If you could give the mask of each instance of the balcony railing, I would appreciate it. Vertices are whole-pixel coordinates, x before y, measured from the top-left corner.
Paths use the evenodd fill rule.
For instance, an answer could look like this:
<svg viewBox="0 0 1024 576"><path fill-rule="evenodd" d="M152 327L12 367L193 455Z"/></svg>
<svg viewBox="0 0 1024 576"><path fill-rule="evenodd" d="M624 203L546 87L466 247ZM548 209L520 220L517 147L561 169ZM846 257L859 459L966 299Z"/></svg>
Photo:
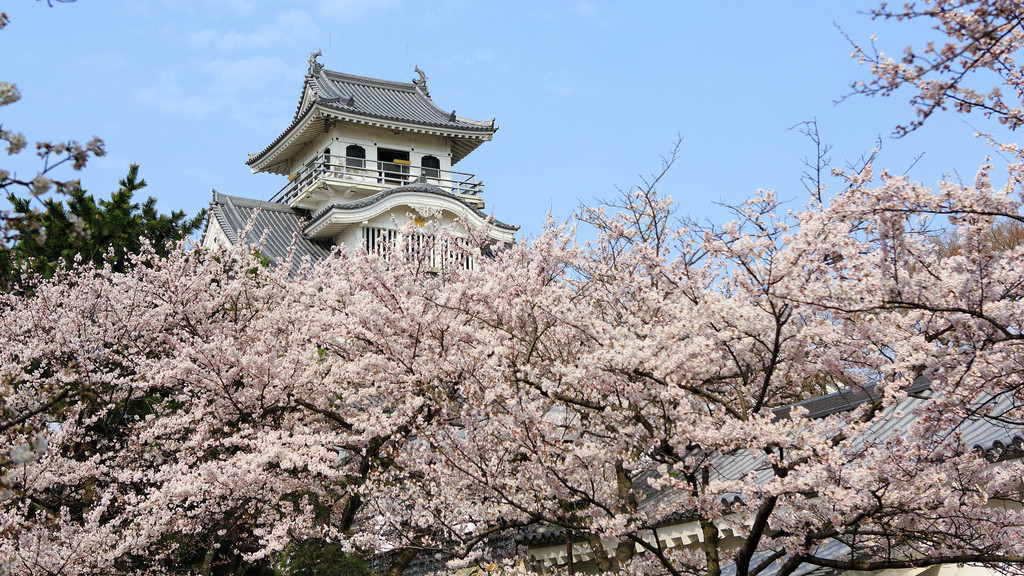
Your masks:
<svg viewBox="0 0 1024 576"><path fill-rule="evenodd" d="M469 244L465 239L441 237L419 234L408 235L394 229L374 227L362 227L362 244L367 253L377 256L390 263L393 257L398 256L413 260L419 260L429 271L475 270L475 262L468 249Z"/></svg>
<svg viewBox="0 0 1024 576"><path fill-rule="evenodd" d="M428 183L438 186L456 195L477 197L483 190L483 183L477 180L475 175L464 173L411 165L399 162L387 162L324 154L289 177L289 182L276 194L272 197L271 201L288 204L320 180L333 180L367 184L372 188L382 189L412 183L422 178Z"/></svg>

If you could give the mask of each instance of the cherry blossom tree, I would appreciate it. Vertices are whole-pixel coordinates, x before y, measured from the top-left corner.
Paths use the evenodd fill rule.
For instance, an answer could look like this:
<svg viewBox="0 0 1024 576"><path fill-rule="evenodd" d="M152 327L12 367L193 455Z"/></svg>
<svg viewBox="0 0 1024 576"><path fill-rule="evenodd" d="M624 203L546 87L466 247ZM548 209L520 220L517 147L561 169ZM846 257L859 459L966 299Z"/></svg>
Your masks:
<svg viewBox="0 0 1024 576"><path fill-rule="evenodd" d="M728 566L738 574L791 573L804 566L867 570L977 561L1012 566L1023 559L1015 543L1024 520L1018 512L983 505L992 499L1020 503L1019 463L994 467L961 441L961 428L986 417L1019 421L1021 249L995 250L984 230L998 217L1019 219L1018 166L1005 187L993 189L984 168L973 188L945 184L937 193L885 174L879 187L868 186L869 172L853 176L849 189L827 206L811 205L788 223L772 194L766 192L738 209L737 221L718 229L671 226L668 201L641 189L625 199L618 215L588 209L583 216L602 232L595 246L578 247L559 229L499 259L494 269L429 297L446 310L458 310L463 318L442 334L464 344L447 371L461 374L459 415L418 433L418 451L403 454L402 468L433 481L384 482L376 503L383 517L400 518L404 510L441 528L428 545L419 533L407 544L466 551L494 533L538 525L557 527L593 555L596 569L718 575ZM859 408L811 420L796 409L783 419L776 410L808 396L808 384L826 378L841 387L877 388L881 396ZM937 255L922 226L933 215L949 216L961 226L961 255ZM896 425L908 389L921 374L930 378L930 399L915 409L915 420L879 444L876 430ZM697 526L701 543L675 551L657 539L658 531L682 520ZM818 553L837 541L854 549L842 557ZM732 475L721 471L744 459L759 463Z"/></svg>
<svg viewBox="0 0 1024 576"><path fill-rule="evenodd" d="M333 266L321 272L331 275L330 292L312 279L297 283L282 271L265 269L256 251L214 254L178 250L163 260L150 249L138 256L148 263L123 274L86 265L41 283L35 296L7 294L3 303L3 402L7 413L33 415L49 449L42 453L21 449L33 440L15 428L6 429L3 476L9 490L4 507L2 555L15 573L76 573L188 567L205 574L242 572L249 564L267 564L288 545L310 538L341 538L353 524L358 503L357 487L371 462L409 434L409 420L422 417L417 394L399 395L397 382L380 395L372 374L385 371L396 380L403 357L395 353L387 364L375 365L363 349L381 345L365 315L350 312L374 307L372 277L365 273L346 283L344 271ZM387 299L391 284L376 287L378 298ZM399 341L389 344L394 352L414 348ZM56 402L48 400L57 391L65 395ZM389 326L382 314L380 328Z"/></svg>
<svg viewBox="0 0 1024 576"><path fill-rule="evenodd" d="M1021 248L994 249L986 226L995 218L1021 219L1018 165L1005 186L995 188L984 166L973 186L945 184L935 192L893 175L856 174L839 197L788 215L767 191L737 209L735 222L705 229L674 220L671 201L646 188L633 191L614 209L586 209L581 217L599 230L596 242L580 245L571 227L553 223L536 239L477 260L475 270L430 268L407 249L387 257L347 251L297 276L264 267L252 246L226 252L181 251L124 272L84 267L42 282L36 294L4 296L0 325L5 410L31 415L49 448L44 454L22 450L32 439L6 429L1 546L11 572L86 574L112 571L234 573L272 565L305 541L339 542L364 552L400 548L399 560L438 552L458 562L490 562L495 543L539 531L559 530L593 555L595 569L677 574L791 573L805 565L867 570L963 562L992 563L1011 568L1021 561L1021 508L987 503L1020 503L1020 464L1011 459L994 466L960 439L968 424L1020 420ZM811 419L801 408L777 411L810 396L823 379L831 387L875 389L879 394L856 408ZM951 218L959 228L960 253L939 254L923 232L933 217ZM658 531L689 521L701 536L689 546L666 546ZM907 393L923 374L931 383L907 420ZM77 399L36 412L53 390L79 390ZM752 461L739 475L722 472L730 461ZM850 554L822 554L835 541L851 547ZM878 427L894 427L899 433L879 438Z"/></svg>
<svg viewBox="0 0 1024 576"><path fill-rule="evenodd" d="M905 3L897 8L884 3L872 12L874 18L925 23L938 31L937 39L922 46L907 46L899 57L877 50L874 36L868 45L855 42L853 57L869 66L872 79L853 84L854 92L869 95L890 95L905 87L915 91L910 100L916 111L916 119L895 129L900 136L917 128L937 111L951 107L962 113L977 111L1014 130L1024 125L1024 111L1021 107L1024 96L1024 75L1017 59L1024 40L1024 9L1016 0L925 0Z"/></svg>
<svg viewBox="0 0 1024 576"><path fill-rule="evenodd" d="M933 189L865 165L833 199L814 192L804 207L786 209L771 191L759 192L722 225L701 225L676 218L671 198L657 194L657 176L608 206L582 209L577 223L595 228L595 241L581 243L572 224L549 222L537 238L501 250L485 245L486 231L412 227L390 251L340 251L316 266L267 268L254 245L214 252L181 249L161 257L147 246L124 271L86 263L39 280L33 293L0 294L0 564L10 574L198 573L206 575L288 571L299 547L325 543L361 553L393 551L395 576L416 557L440 555L455 567L523 556L506 544L537 538L567 542L601 572L714 576L789 576L811 568L866 571L970 563L1019 573L1024 562L1024 496L1021 492L1024 352L1024 245L999 243L991 227L998 222L1022 222L1024 155L1009 144L1003 152L1017 159L999 185L985 164L971 184L943 182ZM819 410L812 396L842 390L860 399L839 409ZM937 220L955 227L954 247L937 247L930 234ZM436 265L442 251L458 263L473 258L473 267Z"/></svg>

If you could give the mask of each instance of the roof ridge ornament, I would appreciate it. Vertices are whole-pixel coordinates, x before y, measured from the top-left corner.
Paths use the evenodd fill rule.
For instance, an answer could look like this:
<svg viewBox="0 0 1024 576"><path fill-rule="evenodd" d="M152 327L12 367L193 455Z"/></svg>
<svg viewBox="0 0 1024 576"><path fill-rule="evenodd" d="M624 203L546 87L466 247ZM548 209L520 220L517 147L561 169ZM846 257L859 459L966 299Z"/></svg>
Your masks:
<svg viewBox="0 0 1024 576"><path fill-rule="evenodd" d="M355 107L355 99L353 95L346 96L340 95L334 97L326 98L322 98L319 102L326 103L339 103L344 102L343 106L351 107Z"/></svg>
<svg viewBox="0 0 1024 576"><path fill-rule="evenodd" d="M321 50L317 50L316 52L311 52L309 59L309 69L306 75L316 75L320 73L324 66L324 65L316 60L323 55Z"/></svg>
<svg viewBox="0 0 1024 576"><path fill-rule="evenodd" d="M419 79L413 79L412 82L415 86L421 88L425 95L429 98L429 90L427 86L427 77L424 71L423 71L416 65L413 70L419 75Z"/></svg>

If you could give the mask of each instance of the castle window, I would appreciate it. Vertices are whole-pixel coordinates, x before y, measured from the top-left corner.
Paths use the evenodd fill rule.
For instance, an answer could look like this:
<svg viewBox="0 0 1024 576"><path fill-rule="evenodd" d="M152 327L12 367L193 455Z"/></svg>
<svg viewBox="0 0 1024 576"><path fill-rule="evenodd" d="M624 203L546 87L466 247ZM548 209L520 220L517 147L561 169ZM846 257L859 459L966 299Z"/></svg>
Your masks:
<svg viewBox="0 0 1024 576"><path fill-rule="evenodd" d="M377 156L383 175L384 182L390 184L403 184L407 181L410 170L410 156L409 151L377 148Z"/></svg>
<svg viewBox="0 0 1024 576"><path fill-rule="evenodd" d="M438 158L428 155L421 158L422 175L428 178L439 178L440 166L440 162Z"/></svg>
<svg viewBox="0 0 1024 576"><path fill-rule="evenodd" d="M346 147L346 165L351 168L363 168L365 164L366 154L365 149L361 146L352 144Z"/></svg>

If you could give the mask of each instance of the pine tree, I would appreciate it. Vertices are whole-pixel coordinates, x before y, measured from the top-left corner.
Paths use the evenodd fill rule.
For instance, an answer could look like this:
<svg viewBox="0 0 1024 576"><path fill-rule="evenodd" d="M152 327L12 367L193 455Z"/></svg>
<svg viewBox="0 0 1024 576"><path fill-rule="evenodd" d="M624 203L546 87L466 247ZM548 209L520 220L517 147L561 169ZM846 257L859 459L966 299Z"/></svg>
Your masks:
<svg viewBox="0 0 1024 576"><path fill-rule="evenodd" d="M139 177L139 166L132 163L125 178L119 181L119 189L107 200L98 200L83 190L72 191L65 199L50 198L44 202L45 210L35 213L29 201L13 195L7 198L14 208L11 212L25 216L17 222L21 233L9 251L0 251L0 286L6 289L28 282L33 273L48 279L59 266L74 266L77 262L108 263L116 271L124 271L129 265L129 255L139 252L143 238L151 242L160 256L166 255L176 241L188 236L200 227L205 216L205 210L190 220L183 211L174 211L169 215L157 213L156 198L150 197L142 204L134 201L135 194L147 186L146 181Z"/></svg>

